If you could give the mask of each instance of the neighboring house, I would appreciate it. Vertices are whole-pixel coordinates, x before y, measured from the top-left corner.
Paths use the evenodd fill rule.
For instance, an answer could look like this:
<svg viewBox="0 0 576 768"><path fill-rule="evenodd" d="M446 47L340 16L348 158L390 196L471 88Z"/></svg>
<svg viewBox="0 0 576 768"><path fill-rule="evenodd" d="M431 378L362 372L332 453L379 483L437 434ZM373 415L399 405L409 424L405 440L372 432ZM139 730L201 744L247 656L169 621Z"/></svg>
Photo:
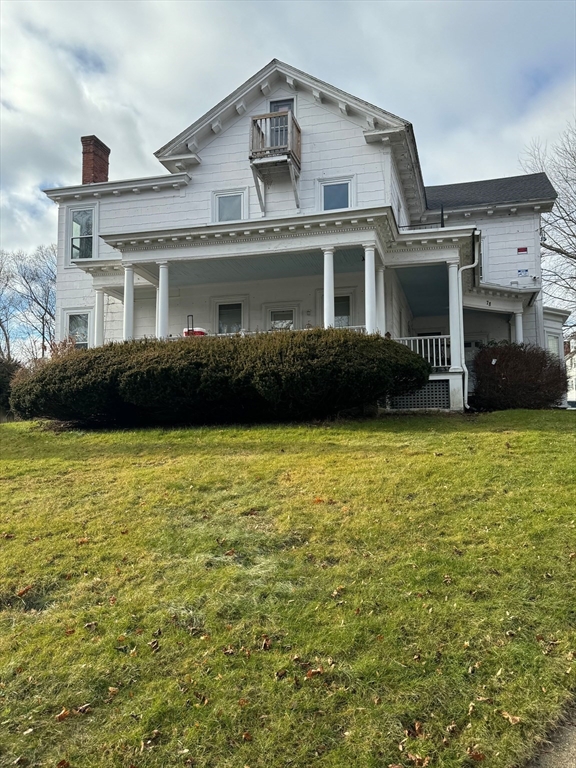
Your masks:
<svg viewBox="0 0 576 768"><path fill-rule="evenodd" d="M528 341L550 348L557 339L559 355L563 314L542 307L540 256L540 214L551 210L557 195L544 173L500 179L424 187L412 125L408 122L275 59L242 86L155 153L168 173L146 178L108 182L108 149L97 137L83 137L83 184L45 191L59 206L57 316L58 337L75 336L78 346L95 346L107 341L154 336L165 338L181 336L188 322L213 334L336 326L386 334L428 358L434 369L424 391L395 401L397 407L463 408L470 385L468 375L478 346L490 340Z"/></svg>

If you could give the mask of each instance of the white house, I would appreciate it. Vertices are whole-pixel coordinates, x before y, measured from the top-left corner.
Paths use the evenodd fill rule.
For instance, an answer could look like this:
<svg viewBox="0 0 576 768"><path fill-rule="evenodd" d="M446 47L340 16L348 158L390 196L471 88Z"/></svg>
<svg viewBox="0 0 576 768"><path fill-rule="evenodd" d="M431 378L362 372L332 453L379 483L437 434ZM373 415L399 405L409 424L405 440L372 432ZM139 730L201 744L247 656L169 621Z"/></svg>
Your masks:
<svg viewBox="0 0 576 768"><path fill-rule="evenodd" d="M83 347L144 336L178 337L189 323L212 334L337 326L390 335L427 358L434 368L430 381L422 392L394 401L396 407L434 407L462 409L473 381L471 369L476 348L490 339L534 342L562 353L561 326L566 313L544 310L541 297L540 214L552 208L556 194L545 173L433 187L424 187L412 125L404 120L275 59L253 77L154 154L167 171L153 177L108 182L108 148L96 137L83 137L83 184L45 191L59 205L57 309L58 338L73 335Z"/></svg>

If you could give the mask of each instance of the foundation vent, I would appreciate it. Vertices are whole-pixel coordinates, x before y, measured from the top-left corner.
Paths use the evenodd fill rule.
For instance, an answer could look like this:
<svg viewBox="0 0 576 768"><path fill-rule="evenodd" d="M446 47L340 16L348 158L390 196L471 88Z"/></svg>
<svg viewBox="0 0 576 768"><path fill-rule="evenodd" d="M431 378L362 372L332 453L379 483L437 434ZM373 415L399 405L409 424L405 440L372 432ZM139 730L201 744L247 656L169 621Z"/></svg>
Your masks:
<svg viewBox="0 0 576 768"><path fill-rule="evenodd" d="M450 388L448 380L434 380L428 382L423 388L411 394L391 398L390 405L390 409L400 409L404 410L415 409L450 409Z"/></svg>

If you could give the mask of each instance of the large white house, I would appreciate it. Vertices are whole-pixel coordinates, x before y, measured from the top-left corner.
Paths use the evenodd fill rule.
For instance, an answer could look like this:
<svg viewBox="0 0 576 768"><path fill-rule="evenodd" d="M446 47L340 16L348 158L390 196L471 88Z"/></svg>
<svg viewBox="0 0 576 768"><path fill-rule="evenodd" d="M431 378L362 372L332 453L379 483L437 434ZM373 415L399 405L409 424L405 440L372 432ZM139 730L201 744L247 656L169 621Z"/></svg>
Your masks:
<svg viewBox="0 0 576 768"><path fill-rule="evenodd" d="M404 120L275 59L262 70L155 153L166 172L154 177L108 181L108 148L95 136L83 138L83 184L45 191L59 206L57 306L57 337L75 336L78 345L94 346L108 341L144 337L176 338L193 325L214 334L337 326L390 335L427 358L434 370L425 390L394 402L396 407L433 407L462 409L473 384L472 365L477 347L491 339L532 342L562 354L562 325L567 313L543 308L541 292L540 214L552 208L556 194L545 173L432 187L424 187L412 125Z"/></svg>

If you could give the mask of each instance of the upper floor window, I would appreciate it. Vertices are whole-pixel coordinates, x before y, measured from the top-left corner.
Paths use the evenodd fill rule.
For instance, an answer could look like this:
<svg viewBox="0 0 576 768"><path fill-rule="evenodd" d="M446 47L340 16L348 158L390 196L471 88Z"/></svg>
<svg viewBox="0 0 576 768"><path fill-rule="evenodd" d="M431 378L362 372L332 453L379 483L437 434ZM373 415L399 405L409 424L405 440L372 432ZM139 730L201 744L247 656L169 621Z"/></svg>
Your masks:
<svg viewBox="0 0 576 768"><path fill-rule="evenodd" d="M238 221L245 218L246 194L246 190L230 190L221 192L214 193L213 216L213 220L219 222Z"/></svg>
<svg viewBox="0 0 576 768"><path fill-rule="evenodd" d="M81 259L92 258L93 254L93 231L94 209L85 209L81 210L72 210L70 259Z"/></svg>
<svg viewBox="0 0 576 768"><path fill-rule="evenodd" d="M351 183L349 179L344 181L326 182L321 182L321 198L322 210L327 211L348 208L350 207L351 187Z"/></svg>

